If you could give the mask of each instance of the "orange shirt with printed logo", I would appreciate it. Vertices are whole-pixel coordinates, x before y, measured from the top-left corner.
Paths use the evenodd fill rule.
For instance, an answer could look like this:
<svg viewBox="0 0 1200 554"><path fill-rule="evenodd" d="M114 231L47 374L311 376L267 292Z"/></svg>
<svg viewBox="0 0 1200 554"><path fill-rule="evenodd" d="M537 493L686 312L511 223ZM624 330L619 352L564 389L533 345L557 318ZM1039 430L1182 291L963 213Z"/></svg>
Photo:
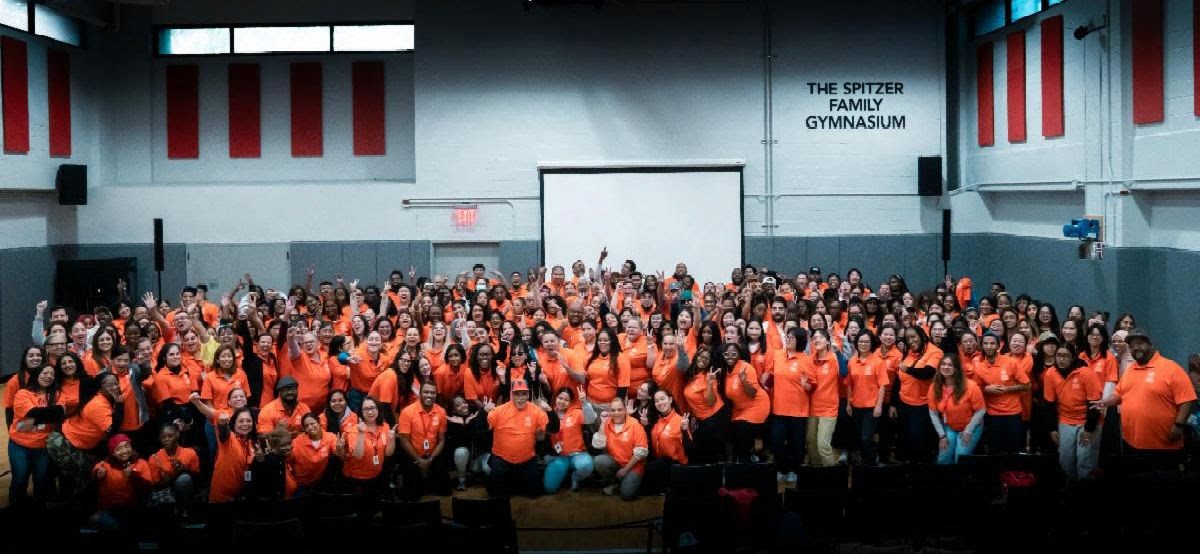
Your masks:
<svg viewBox="0 0 1200 554"><path fill-rule="evenodd" d="M545 430L548 423L548 415L539 408L528 402L523 409L518 409L513 402L507 402L490 411L487 417L489 426L493 431L493 443L492 454L512 464L520 464L534 458L537 433Z"/></svg>

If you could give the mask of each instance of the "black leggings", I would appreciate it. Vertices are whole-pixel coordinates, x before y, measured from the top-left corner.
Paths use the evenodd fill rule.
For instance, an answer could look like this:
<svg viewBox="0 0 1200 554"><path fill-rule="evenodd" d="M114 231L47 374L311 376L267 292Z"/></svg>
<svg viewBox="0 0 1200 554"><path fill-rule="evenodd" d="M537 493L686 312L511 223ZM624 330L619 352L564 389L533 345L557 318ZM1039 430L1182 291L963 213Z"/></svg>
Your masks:
<svg viewBox="0 0 1200 554"><path fill-rule="evenodd" d="M693 419L694 424L692 449L687 453L690 465L701 465L718 463L724 460L724 453L727 434L730 422L731 408L727 403L723 408L709 417L702 420L698 418Z"/></svg>
<svg viewBox="0 0 1200 554"><path fill-rule="evenodd" d="M766 423L753 423L745 421L732 421L731 425L732 445L733 463L749 463L751 455L754 449L755 440L761 437Z"/></svg>

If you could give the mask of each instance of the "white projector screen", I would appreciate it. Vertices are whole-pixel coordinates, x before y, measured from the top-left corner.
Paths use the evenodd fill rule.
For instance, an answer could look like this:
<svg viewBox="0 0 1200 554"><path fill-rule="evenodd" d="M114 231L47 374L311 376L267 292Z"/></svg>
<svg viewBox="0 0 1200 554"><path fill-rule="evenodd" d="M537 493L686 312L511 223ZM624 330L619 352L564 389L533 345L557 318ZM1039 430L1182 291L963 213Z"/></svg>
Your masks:
<svg viewBox="0 0 1200 554"><path fill-rule="evenodd" d="M607 246L609 256L605 265L617 270L625 259L633 259L643 274L662 271L670 277L677 262L684 262L698 283L728 281L732 269L743 265L742 162L730 162L716 165L709 164L637 166L574 166L543 164L539 166L542 185L542 238L544 267L561 265L569 269L574 260L581 260L590 268L594 268L601 250Z"/></svg>

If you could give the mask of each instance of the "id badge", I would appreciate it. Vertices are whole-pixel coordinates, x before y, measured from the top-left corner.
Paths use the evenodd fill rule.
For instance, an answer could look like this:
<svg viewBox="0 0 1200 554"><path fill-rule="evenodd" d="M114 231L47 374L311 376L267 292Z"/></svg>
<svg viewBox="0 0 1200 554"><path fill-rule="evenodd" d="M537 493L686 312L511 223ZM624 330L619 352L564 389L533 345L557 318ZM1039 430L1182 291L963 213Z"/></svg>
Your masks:
<svg viewBox="0 0 1200 554"><path fill-rule="evenodd" d="M374 455L372 458L372 461L373 465L379 465L379 457L378 455Z"/></svg>
<svg viewBox="0 0 1200 554"><path fill-rule="evenodd" d="M561 454L563 449L562 442L555 442L554 444L554 448L556 452L556 453Z"/></svg>
<svg viewBox="0 0 1200 554"><path fill-rule="evenodd" d="M425 451L429 451L431 447L430 441L427 439L423 441L423 443L422 447Z"/></svg>
<svg viewBox="0 0 1200 554"><path fill-rule="evenodd" d="M246 470L243 477L245 482L249 482L252 481L252 471L250 470Z"/></svg>

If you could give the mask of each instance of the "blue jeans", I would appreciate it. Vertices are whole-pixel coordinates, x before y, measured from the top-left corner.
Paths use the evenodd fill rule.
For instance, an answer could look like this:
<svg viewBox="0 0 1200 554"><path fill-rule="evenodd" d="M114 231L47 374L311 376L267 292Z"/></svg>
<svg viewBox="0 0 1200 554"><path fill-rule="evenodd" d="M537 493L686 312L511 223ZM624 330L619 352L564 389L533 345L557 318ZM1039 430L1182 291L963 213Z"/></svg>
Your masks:
<svg viewBox="0 0 1200 554"><path fill-rule="evenodd" d="M983 429L983 425L981 424L972 432L969 443L964 445L960 440L962 432L952 430L948 427L945 428L948 445L945 450L939 450L936 463L942 465L958 463L959 456L972 454L980 441Z"/></svg>
<svg viewBox="0 0 1200 554"><path fill-rule="evenodd" d="M27 488L30 477L33 476L34 498L39 504L45 500L49 484L48 473L50 458L45 448L30 448L22 446L10 440L8 451L11 469L11 478L9 498L11 506L16 506L27 498Z"/></svg>
<svg viewBox="0 0 1200 554"><path fill-rule="evenodd" d="M772 416L771 429L772 446L779 471L784 473L795 471L796 467L803 463L806 451L806 431L808 417Z"/></svg>
<svg viewBox="0 0 1200 554"><path fill-rule="evenodd" d="M560 489L569 471L573 469L574 473L571 479L576 483L585 479L593 472L594 465L592 456L586 452L580 452L563 456L555 456L550 459L544 471L543 481L545 492L549 494L554 494Z"/></svg>

